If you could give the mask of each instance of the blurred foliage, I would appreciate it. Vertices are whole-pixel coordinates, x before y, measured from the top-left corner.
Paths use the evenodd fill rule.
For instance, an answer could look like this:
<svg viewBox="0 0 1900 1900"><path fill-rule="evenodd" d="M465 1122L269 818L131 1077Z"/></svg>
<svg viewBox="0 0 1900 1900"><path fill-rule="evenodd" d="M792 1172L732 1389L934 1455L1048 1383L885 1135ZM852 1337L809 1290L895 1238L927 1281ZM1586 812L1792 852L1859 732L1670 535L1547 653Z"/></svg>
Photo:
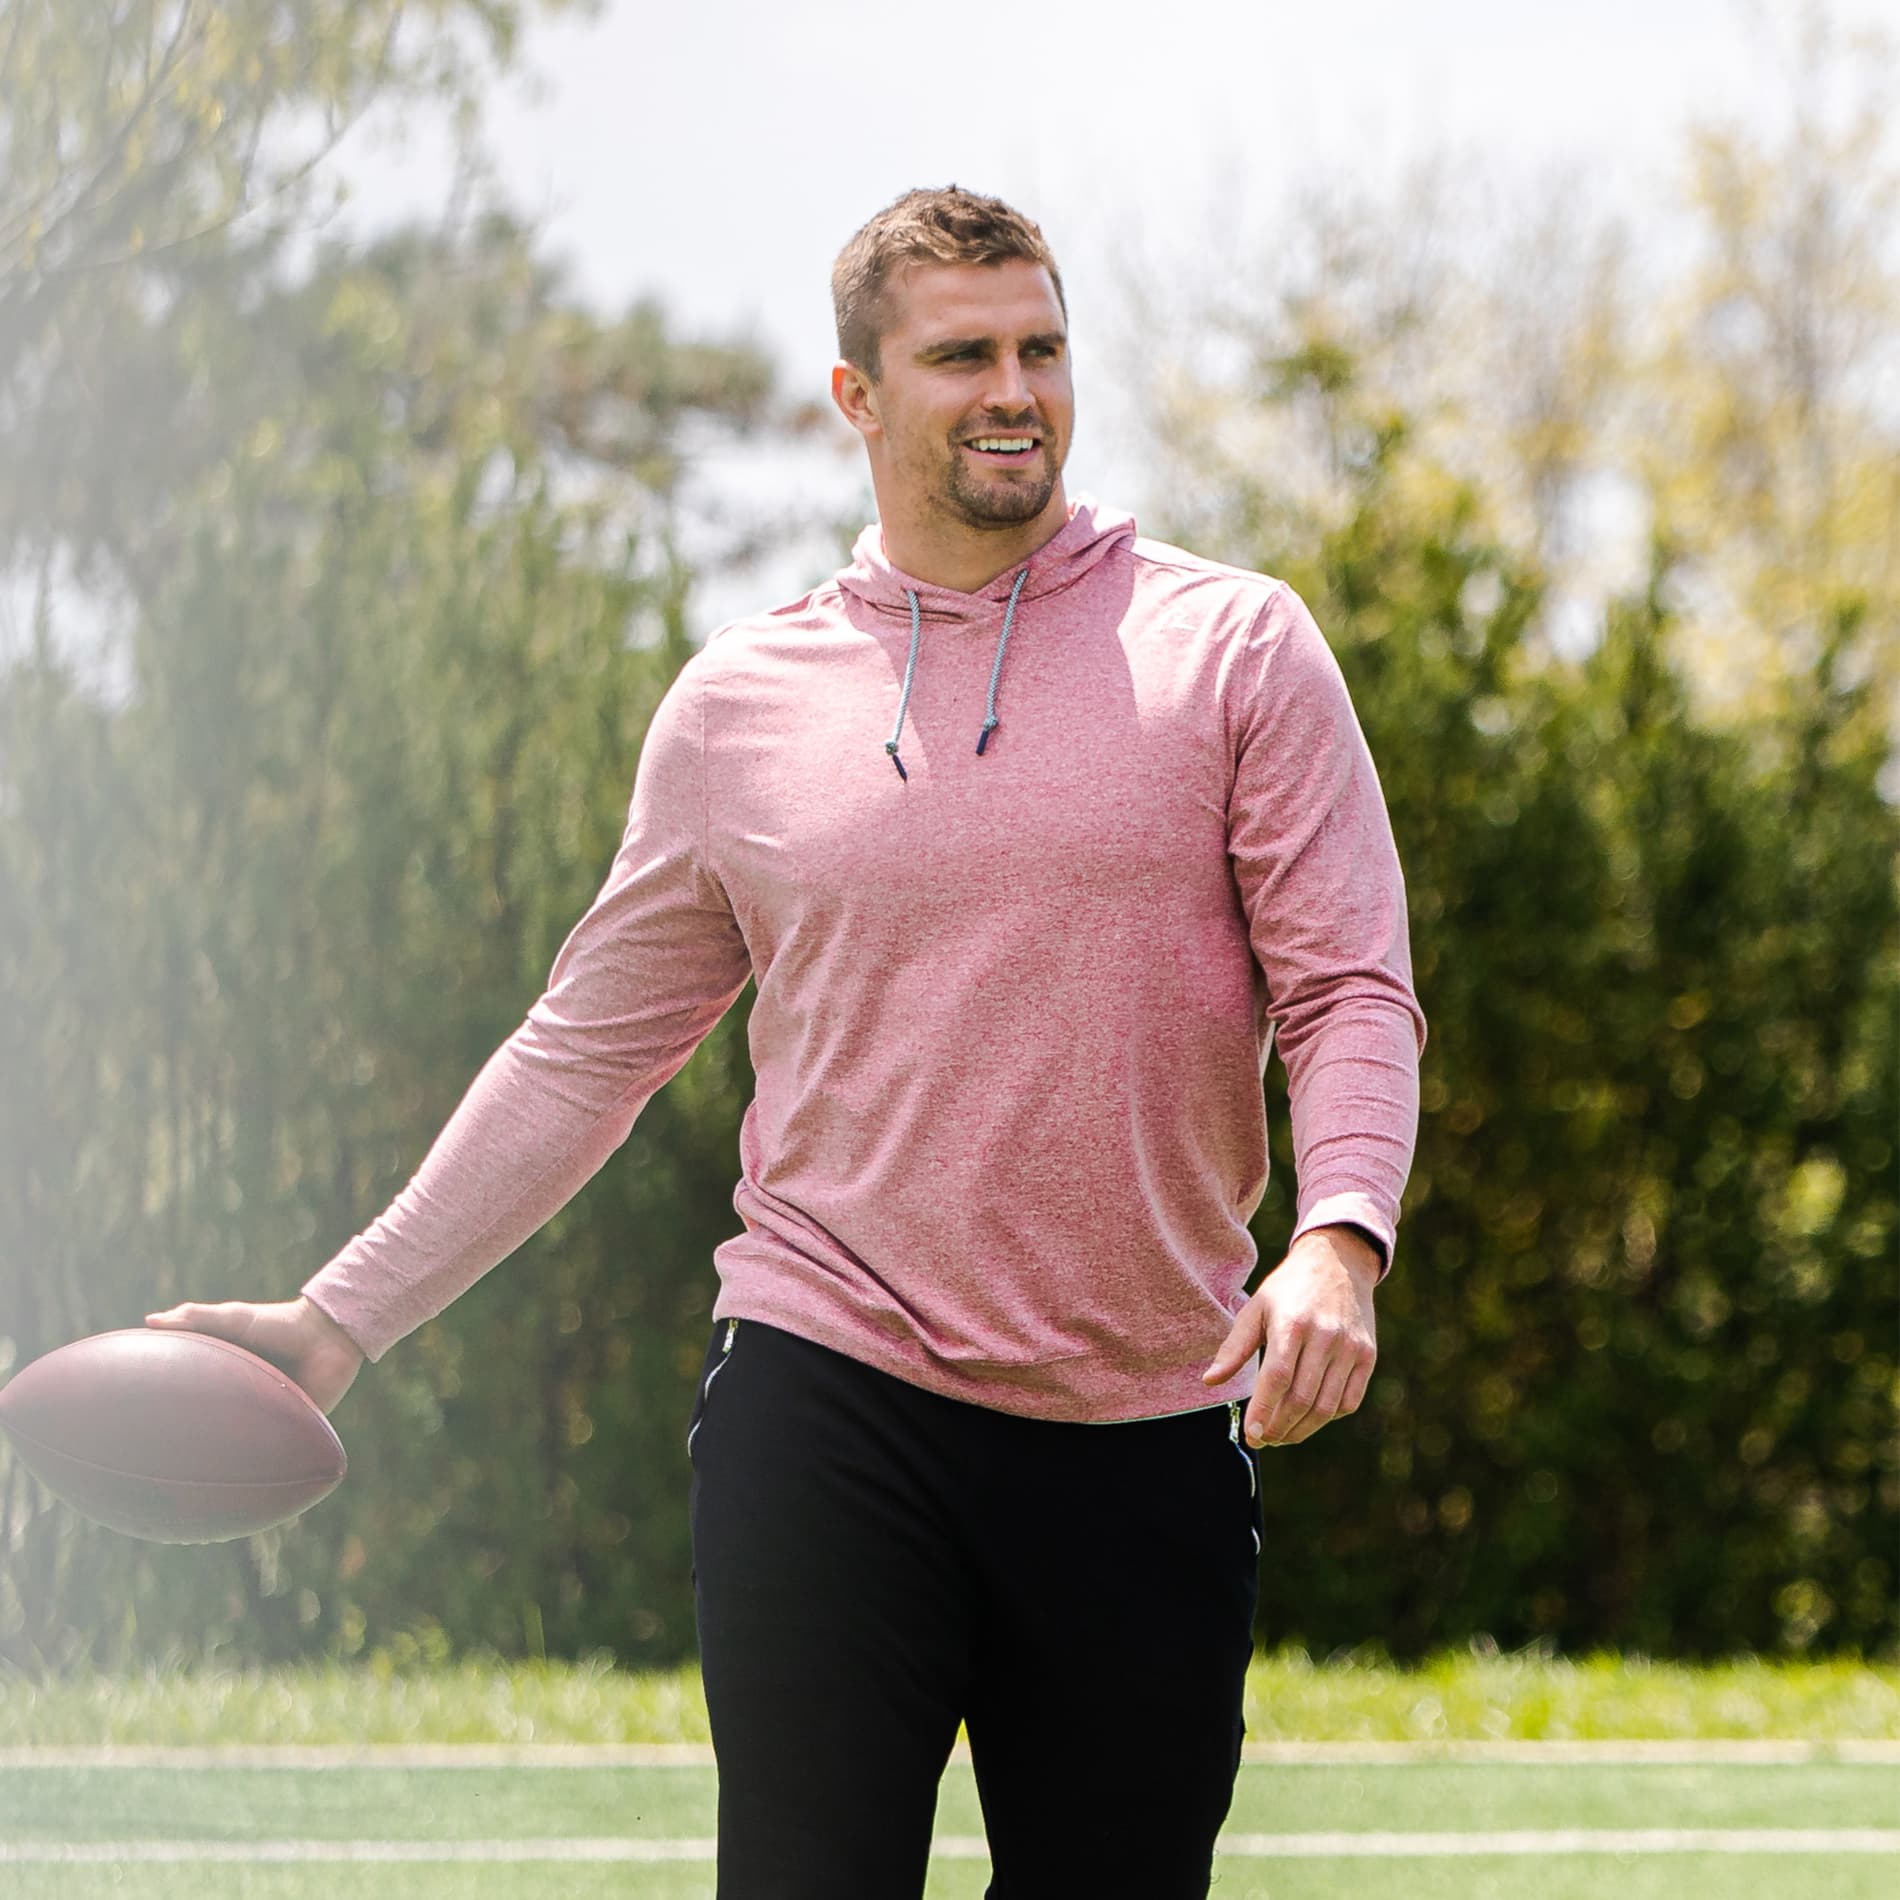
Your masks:
<svg viewBox="0 0 1900 1900"><path fill-rule="evenodd" d="M519 1019L612 856L645 722L686 651L682 576L627 519L627 476L583 467L569 409L620 411L626 389L676 382L675 408L744 417L762 385L755 360L675 347L649 315L605 329L551 306L507 227L449 248L408 239L318 273L202 336L218 374L193 403L204 465L172 491L128 560L133 689L122 706L83 692L51 643L11 668L0 691L5 810L0 815L0 1312L21 1356L184 1296L284 1296L397 1192L475 1069ZM54 1655L109 1602L136 1618L139 1645L234 1636L264 1655L406 1626L424 1604L463 1640L573 1642L563 1602L657 1640L688 1562L673 1493L630 1478L625 1444L676 1438L694 1363L678 1344L710 1310L709 1251L728 1225L738 1091L735 1019L643 1120L628 1160L587 1204L553 1222L499 1287L473 1296L350 1402L348 1503L246 1553L153 1553L31 1513L17 1469L6 1502L31 1516L0 1587L7 1642ZM670 454L665 410L641 398L650 475Z"/></svg>
<svg viewBox="0 0 1900 1900"><path fill-rule="evenodd" d="M675 336L652 306L604 322L576 308L507 218L298 256L284 234L231 220L189 246L117 261L0 373L17 446L0 487L0 543L18 623L0 683L0 1352L12 1363L180 1296L285 1296L392 1197L484 1057L517 1023L612 856L646 719L688 649L671 510L688 434L757 423L770 375L754 350ZM477 1293L349 1401L353 1479L337 1508L247 1548L161 1552L90 1531L45 1508L17 1466L0 1471L0 1652L37 1666L230 1642L266 1657L442 1629L509 1648L569 1645L605 1625L627 1651L681 1648L686 1531L674 1489L633 1477L679 1435L712 1286L705 1262L727 1224L744 1056L735 1019L644 1119L629 1159L587 1204L553 1222L498 1288ZM334 15L339 72L371 7L234 9L218 28L312 34ZM310 61L291 56L259 114L301 110ZM36 265L9 256L0 302L32 303ZM29 51L52 33L42 8L0 17Z"/></svg>
<svg viewBox="0 0 1900 1900"><path fill-rule="evenodd" d="M395 5L121 6L86 17L0 0L0 148L13 166L0 207L0 610L18 609L0 670L0 1369L178 1297L285 1296L394 1198L479 1065L520 1019L611 859L647 718L689 648L689 575L673 551L673 502L697 440L772 419L768 369L749 349L677 336L650 306L609 322L582 312L507 217L299 251L291 213L312 149L252 135L411 97L467 98L469 32L506 54L512 8L411 8L423 44L386 39ZM1676 456L1625 462L1651 502L1648 576L1618 593L1576 652L1549 637L1548 607L1600 421L1670 388L1700 417L1745 373L1712 348L1640 352L1608 262L1488 424L1485 479L1448 423L1420 278L1363 299L1261 290L1233 314L1234 371L1156 409L1177 456L1200 470L1160 529L1299 585L1335 642L1382 772L1409 879L1419 986L1432 1023L1417 1166L1367 1407L1297 1451L1266 1454L1265 1637L1422 1655L1463 1638L1674 1653L1891 1649L1895 1598L1896 811L1883 795L1895 598L1870 558L1886 517L1871 453L1808 525L1841 559L1782 560L1719 495L1737 465L1719 433L1683 425ZM510 1263L359 1381L341 1413L351 1482L295 1527L237 1548L158 1550L83 1528L0 1463L0 1657L37 1671L155 1656L444 1658L463 1649L668 1660L692 1645L682 1437L751 1083L738 1009L643 1115L622 1155ZM1711 601L1759 555L1783 662L1714 719L1694 687ZM266 49L328 32L323 56L240 61L243 93L189 127L167 115L237 79L218 62L152 91L144 44L208 48L213 17ZM20 73L75 71L109 18L107 111L54 136L15 96ZM1716 230L1781 216L1767 187L1702 198ZM1267 1264L1290 1225L1290 1160L1283 1152L1256 1227ZM1670 306L1679 336L1749 334L1708 315L1728 276ZM1890 306L1854 344L1862 367L1900 337ZM113 139L146 87L153 145ZM251 148L294 155L262 178Z"/></svg>
<svg viewBox="0 0 1900 1900"><path fill-rule="evenodd" d="M1839 683L1835 650L1770 720L1714 732L1689 717L1658 552L1656 585L1614 608L1600 643L1581 663L1527 663L1535 579L1480 536L1467 496L1408 506L1391 474L1405 447L1388 434L1367 458L1360 510L1292 573L1332 634L1384 782L1407 878L1418 985L1430 1019L1420 1137L1397 1268L1380 1293L1382 1366L1361 1416L1263 1464L1270 1533L1262 1634L1324 1646L1373 1639L1406 1656L1475 1634L1681 1655L1892 1644L1900 1464L1894 1439L1897 1059L1896 814L1876 785L1888 751L1866 687ZM1284 1173L1257 1224L1267 1262L1292 1223Z"/></svg>
<svg viewBox="0 0 1900 1900"><path fill-rule="evenodd" d="M345 187L321 172L322 161L370 109L436 104L463 126L472 121L484 73L512 57L525 11L560 12L565 0L92 0L0 0L0 431L11 451L0 465L0 553L15 553L50 508L82 551L92 541L90 487L103 471L83 460L86 449L120 439L67 425L75 406L96 415L112 393L82 373L110 369L113 332L189 297L194 283L219 279L341 202Z"/></svg>
<svg viewBox="0 0 1900 1900"><path fill-rule="evenodd" d="M1627 455L1686 569L1679 603L1698 676L1720 678L1726 697L1768 713L1784 687L1826 665L1863 669L1881 682L1894 733L1900 735L1900 421L1894 405L1900 341L1900 72L1891 38L1857 38L1809 7L1793 29L1784 122L1774 127L1705 125L1691 137L1686 166L1691 204L1702 239L1686 281L1664 302L1632 381L1636 399L1622 423ZM1817 603L1855 617L1850 640Z"/></svg>
<svg viewBox="0 0 1900 1900"><path fill-rule="evenodd" d="M1691 1656L1748 1649L1893 1651L1900 1628L1900 1445L1894 1432L1899 1319L1900 785L1900 413L1875 396L1900 352L1900 158L1893 135L1891 49L1852 45L1810 13L1788 64L1783 122L1696 130L1673 238L1681 268L1657 286L1566 191L1460 256L1422 206L1443 205L1429 175L1384 217L1316 201L1307 227L1164 360L1153 386L1175 532L1208 552L1294 580L1334 641L1384 781L1409 887L1417 980L1432 1030L1400 1262L1380 1295L1382 1362L1362 1416L1265 1465L1272 1529L1292 1561L1268 1567L1262 1636L1417 1653L1470 1635ZM1606 538L1605 487L1647 537L1646 569L1614 586L1578 550ZM1284 1118L1258 1233L1267 1263L1292 1222Z"/></svg>
<svg viewBox="0 0 1900 1900"><path fill-rule="evenodd" d="M1356 431L1399 417L1411 448L1402 479L1427 466L1470 485L1491 534L1540 571L1531 644L1573 654L1596 639L1605 594L1640 592L1655 542L1667 543L1672 646L1698 718L1771 717L1785 692L1802 690L1832 643L1839 677L1875 680L1890 736L1900 742L1900 81L1895 39L1804 7L1755 16L1769 108L1736 122L1692 125L1670 180L1635 225L1581 173L1418 163L1391 192L1331 171L1298 192L1257 244L1222 237L1184 247L1129 284L1128 376L1143 389L1149 456L1171 527L1192 545L1219 540L1237 512L1263 529L1250 547L1305 549L1358 508Z"/></svg>

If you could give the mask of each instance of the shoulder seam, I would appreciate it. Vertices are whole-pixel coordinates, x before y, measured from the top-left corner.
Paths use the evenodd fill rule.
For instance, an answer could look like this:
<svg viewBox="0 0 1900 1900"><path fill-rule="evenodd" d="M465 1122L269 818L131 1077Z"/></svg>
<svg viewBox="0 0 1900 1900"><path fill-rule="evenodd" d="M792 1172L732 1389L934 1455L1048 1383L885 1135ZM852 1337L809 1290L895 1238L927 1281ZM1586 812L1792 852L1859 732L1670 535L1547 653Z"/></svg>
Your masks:
<svg viewBox="0 0 1900 1900"><path fill-rule="evenodd" d="M1193 554L1189 551L1172 549L1169 544L1138 537L1131 547L1132 558L1149 566L1166 571L1226 579L1245 585L1249 584L1263 588L1270 599L1290 587L1282 578ZM1159 553L1166 548L1175 558Z"/></svg>
<svg viewBox="0 0 1900 1900"><path fill-rule="evenodd" d="M799 596L722 622L708 633L700 644L700 651L706 651L722 638L740 629L764 625L782 616L800 611L823 601L829 595L842 597L844 590L834 578L820 583Z"/></svg>

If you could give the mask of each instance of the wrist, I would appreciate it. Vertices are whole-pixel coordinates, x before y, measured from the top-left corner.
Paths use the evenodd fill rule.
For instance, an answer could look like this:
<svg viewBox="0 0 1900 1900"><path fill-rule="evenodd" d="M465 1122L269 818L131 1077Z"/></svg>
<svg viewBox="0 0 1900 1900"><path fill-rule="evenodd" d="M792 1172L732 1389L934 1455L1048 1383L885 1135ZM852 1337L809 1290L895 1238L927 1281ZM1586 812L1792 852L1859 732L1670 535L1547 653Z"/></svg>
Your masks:
<svg viewBox="0 0 1900 1900"><path fill-rule="evenodd" d="M1384 1271L1385 1259L1382 1247L1360 1227L1346 1224L1329 1224L1309 1229L1301 1238L1301 1243L1314 1242L1324 1247L1334 1259L1351 1271L1368 1286L1375 1285Z"/></svg>
<svg viewBox="0 0 1900 1900"><path fill-rule="evenodd" d="M332 1347L346 1348L360 1359L366 1356L362 1348L346 1329L305 1293L299 1295L295 1304L299 1310L297 1316L299 1322Z"/></svg>

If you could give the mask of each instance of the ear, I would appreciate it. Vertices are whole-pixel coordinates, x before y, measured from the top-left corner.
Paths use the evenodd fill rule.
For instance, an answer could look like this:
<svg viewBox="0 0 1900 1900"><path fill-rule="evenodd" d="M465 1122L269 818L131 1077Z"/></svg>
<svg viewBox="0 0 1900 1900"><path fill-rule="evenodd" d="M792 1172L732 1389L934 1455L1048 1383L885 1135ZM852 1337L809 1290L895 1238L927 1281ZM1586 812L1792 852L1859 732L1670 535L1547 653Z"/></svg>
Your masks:
<svg viewBox="0 0 1900 1900"><path fill-rule="evenodd" d="M831 375L831 392L833 401L849 425L867 440L882 435L882 425L878 410L876 386L860 368L842 359L834 363Z"/></svg>

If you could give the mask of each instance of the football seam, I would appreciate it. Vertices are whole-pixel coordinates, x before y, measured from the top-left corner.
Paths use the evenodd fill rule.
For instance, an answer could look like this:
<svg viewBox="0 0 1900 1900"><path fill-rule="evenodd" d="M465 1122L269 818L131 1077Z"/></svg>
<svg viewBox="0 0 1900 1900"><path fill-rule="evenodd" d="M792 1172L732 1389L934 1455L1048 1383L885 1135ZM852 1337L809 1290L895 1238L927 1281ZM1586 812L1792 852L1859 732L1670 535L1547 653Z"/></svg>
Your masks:
<svg viewBox="0 0 1900 1900"><path fill-rule="evenodd" d="M236 1358L267 1379L277 1388L299 1400L323 1417L322 1409L305 1389L273 1362L253 1349L212 1334L188 1332L164 1335L189 1344L191 1349L202 1345ZM136 1334L149 1329L129 1328L121 1330Z"/></svg>
<svg viewBox="0 0 1900 1900"><path fill-rule="evenodd" d="M231 1479L183 1477L135 1472L101 1464L49 1444L9 1424L3 1429L15 1440L58 1459L110 1478L128 1479L143 1484L187 1484L204 1488L262 1491L299 1488L331 1478L329 1472L315 1472L306 1477L283 1479ZM337 1472L336 1481L345 1474Z"/></svg>

